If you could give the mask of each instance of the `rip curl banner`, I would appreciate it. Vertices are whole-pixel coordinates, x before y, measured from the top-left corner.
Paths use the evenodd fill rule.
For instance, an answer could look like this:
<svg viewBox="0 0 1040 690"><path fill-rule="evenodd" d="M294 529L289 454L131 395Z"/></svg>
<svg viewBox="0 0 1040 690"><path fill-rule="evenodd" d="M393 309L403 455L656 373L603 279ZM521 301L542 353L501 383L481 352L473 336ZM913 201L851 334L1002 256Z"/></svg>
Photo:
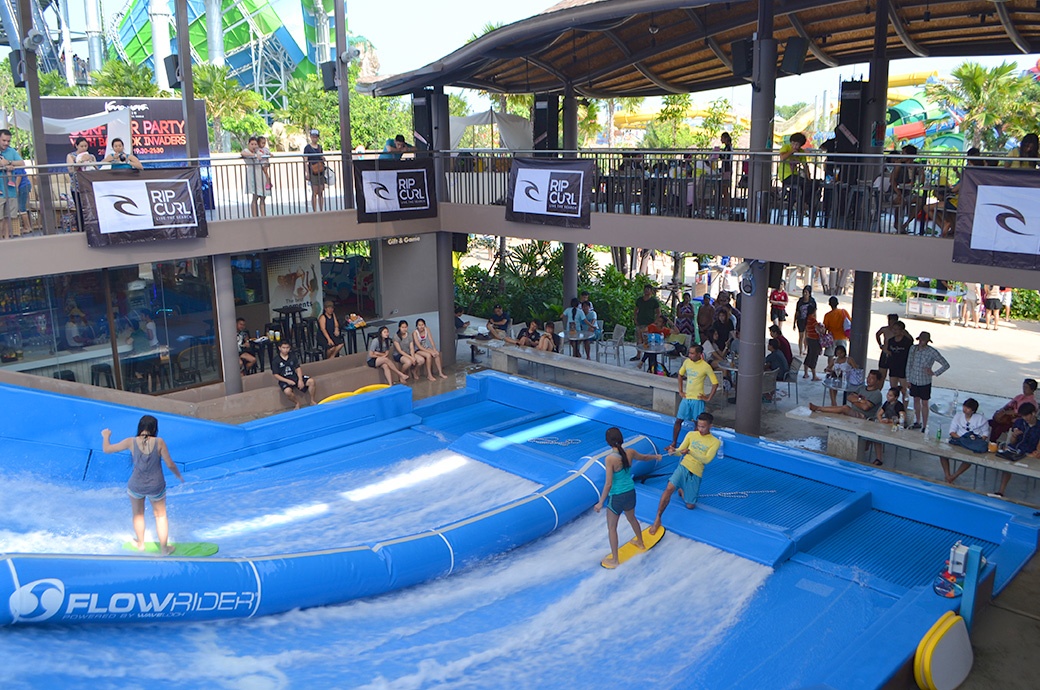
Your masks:
<svg viewBox="0 0 1040 690"><path fill-rule="evenodd" d="M595 168L593 160L528 158L514 158L510 172L506 198L505 219L508 221L586 229L590 227L592 187Z"/></svg>
<svg viewBox="0 0 1040 690"><path fill-rule="evenodd" d="M952 262L1033 270L1040 270L1040 207L1036 202L1040 188L1040 171L1032 169L1015 169L966 166L962 172L958 197Z"/></svg>
<svg viewBox="0 0 1040 690"><path fill-rule="evenodd" d="M90 248L151 241L195 239L208 236L208 232L199 169L195 168L165 169L87 171L77 173L83 226Z"/></svg>
<svg viewBox="0 0 1040 690"><path fill-rule="evenodd" d="M437 217L437 206L433 162L432 158L426 157L407 161L391 160L353 160L353 171L357 205L357 219L359 223L365 223Z"/></svg>

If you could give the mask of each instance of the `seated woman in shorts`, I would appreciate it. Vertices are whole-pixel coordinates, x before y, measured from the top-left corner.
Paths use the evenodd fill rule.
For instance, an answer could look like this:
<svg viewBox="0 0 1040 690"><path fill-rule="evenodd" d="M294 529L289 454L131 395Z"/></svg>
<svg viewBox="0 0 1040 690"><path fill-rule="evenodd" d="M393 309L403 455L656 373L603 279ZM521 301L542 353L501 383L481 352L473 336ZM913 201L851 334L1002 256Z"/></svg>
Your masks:
<svg viewBox="0 0 1040 690"><path fill-rule="evenodd" d="M367 363L370 367L382 369L389 385L393 385L392 374L396 373L402 383L410 378L395 365L392 355L395 351L394 344L389 334L389 329L385 325L379 329L378 335L370 341Z"/></svg>
<svg viewBox="0 0 1040 690"><path fill-rule="evenodd" d="M541 334L539 341L536 347L540 350L550 352L559 353L560 338L554 332L554 323L546 320L545 327L545 332Z"/></svg>
<svg viewBox="0 0 1040 690"><path fill-rule="evenodd" d="M417 360L417 366L421 366L425 363L427 367L428 381L436 380L432 372L435 363L438 374L441 378L447 378L443 372L440 353L436 348L431 335L423 318L416 319L415 329L412 334L413 346L413 351Z"/></svg>
<svg viewBox="0 0 1040 690"><path fill-rule="evenodd" d="M414 351L414 347L410 333L407 320L400 320L394 339L394 350L392 357L402 371L408 373L417 363Z"/></svg>

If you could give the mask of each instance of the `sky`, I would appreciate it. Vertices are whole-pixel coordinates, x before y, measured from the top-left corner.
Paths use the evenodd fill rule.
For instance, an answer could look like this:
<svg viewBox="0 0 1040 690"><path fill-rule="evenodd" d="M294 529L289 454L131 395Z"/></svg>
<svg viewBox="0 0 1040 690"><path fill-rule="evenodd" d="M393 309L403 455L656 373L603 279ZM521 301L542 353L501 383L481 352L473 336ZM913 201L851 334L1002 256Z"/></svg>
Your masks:
<svg viewBox="0 0 1040 690"><path fill-rule="evenodd" d="M463 45L472 35L482 33L484 26L490 23L508 24L533 16L556 4L556 0L353 0L347 0L347 24L352 32L365 37L375 46L383 75L390 75L419 68L444 57ZM819 71L801 76L783 78L778 81L776 99L778 105L822 99L824 90L828 92L828 100L833 101L843 80L869 77L866 64ZM944 75L962 62L962 58L898 60L890 66L890 75L937 70ZM694 94L694 104L705 104L721 96L729 99L738 114L746 115L750 110L751 87L744 86ZM303 48L302 14L299 0L272 0L271 4ZM113 16L126 4L126 0L102 0L103 22ZM70 0L71 27L82 27L83 0ZM1018 63L1021 69L1032 67L1040 55L1007 57ZM488 102L467 91L467 98L475 110L485 109ZM1005 58L977 58L987 67L999 64ZM655 98L646 102L645 109L653 110L657 102ZM86 45L76 45L76 52L85 56Z"/></svg>

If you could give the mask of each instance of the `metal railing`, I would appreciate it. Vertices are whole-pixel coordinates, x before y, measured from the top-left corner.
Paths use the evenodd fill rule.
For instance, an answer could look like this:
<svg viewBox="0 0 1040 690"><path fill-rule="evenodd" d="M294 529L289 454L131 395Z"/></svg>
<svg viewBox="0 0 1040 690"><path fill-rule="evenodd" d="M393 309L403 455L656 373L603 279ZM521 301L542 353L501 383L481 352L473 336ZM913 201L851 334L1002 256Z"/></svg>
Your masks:
<svg viewBox="0 0 1040 690"><path fill-rule="evenodd" d="M594 162L592 207L595 212L740 221L757 218L778 226L811 226L863 231L941 236L950 232L955 214L955 186L967 161L963 154L878 155L839 155L810 151L784 162L775 151L755 158L768 168L769 183L759 187L755 204L749 204L749 173L753 156L745 151L694 150L678 151L601 150L573 152L572 156ZM311 171L303 154L275 154L258 166L230 153L199 160L161 161L163 167L197 165L201 170L208 220L235 220L261 215L282 216L315 212ZM548 152L459 151L424 154L443 158L449 202L490 205L504 205L512 157L542 155ZM34 190L27 196L23 217L13 222L15 232L43 234L42 214L53 213L51 225L56 233L80 230L76 209L77 193L66 166L28 166L27 172ZM353 197L353 181L341 179L341 153L326 151L327 173L319 198L321 211L343 211ZM1019 159L988 157L973 159L972 164L998 165ZM40 191L50 188L50 203L43 203Z"/></svg>

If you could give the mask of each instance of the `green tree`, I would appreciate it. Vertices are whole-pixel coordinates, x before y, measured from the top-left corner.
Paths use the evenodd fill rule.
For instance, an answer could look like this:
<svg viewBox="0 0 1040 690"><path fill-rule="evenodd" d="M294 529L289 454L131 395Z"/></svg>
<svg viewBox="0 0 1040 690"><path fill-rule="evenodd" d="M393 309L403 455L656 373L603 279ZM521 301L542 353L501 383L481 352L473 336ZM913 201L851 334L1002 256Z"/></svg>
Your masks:
<svg viewBox="0 0 1040 690"><path fill-rule="evenodd" d="M714 145L723 131L735 120L730 102L724 98L719 98L709 104L707 112L703 117L700 126L693 130L693 145L697 148L707 149ZM730 133L736 138L739 132L735 131Z"/></svg>
<svg viewBox="0 0 1040 690"><path fill-rule="evenodd" d="M798 112L798 111L807 106L807 102L798 102L798 103L786 105L776 105L775 112L776 116L783 119L789 119Z"/></svg>
<svg viewBox="0 0 1040 690"><path fill-rule="evenodd" d="M68 85L63 72L56 71L52 72L43 72L39 74L39 78L40 92L41 96L81 96L85 95L86 91L83 87Z"/></svg>
<svg viewBox="0 0 1040 690"><path fill-rule="evenodd" d="M579 102L578 111L578 134L579 148L587 147L591 143L595 143L596 138L602 128L599 122L599 102L595 100L584 100Z"/></svg>
<svg viewBox="0 0 1040 690"><path fill-rule="evenodd" d="M1001 150L1012 135L1020 135L1034 130L1040 108L1035 98L1036 87L1031 76L1019 76L1017 64L1006 62L992 68L986 68L976 62L966 61L951 71L952 80L925 85L926 94L939 105L964 112L964 117L959 128L966 135L972 146L980 146L987 150Z"/></svg>
<svg viewBox="0 0 1040 690"><path fill-rule="evenodd" d="M253 116L246 121L256 123L258 111L267 111L271 108L258 93L243 88L236 78L231 77L227 67L201 63L193 68L194 85L197 95L205 100L208 115L212 123L214 148L219 152L223 149L224 121L229 118L237 118L236 125L243 124L242 118L248 114ZM266 122L262 122L263 131L266 131ZM253 130L252 134L256 134L259 130ZM240 130L235 134L243 134Z"/></svg>
<svg viewBox="0 0 1040 690"><path fill-rule="evenodd" d="M9 58L5 57L0 63L0 107L6 112L10 113L16 110L27 111L27 100L26 89L15 87L11 73ZM21 129L12 129L12 146L21 153L23 157L27 159L32 157L32 147L31 136L29 132Z"/></svg>
<svg viewBox="0 0 1040 690"><path fill-rule="evenodd" d="M653 148L686 148L692 146L692 134L685 120L692 103L690 94L670 94L662 98L662 107L653 121L648 124L644 145Z"/></svg>
<svg viewBox="0 0 1040 690"><path fill-rule="evenodd" d="M89 90L90 95L101 97L129 97L134 98L167 97L172 95L168 92L161 92L152 80L154 75L151 70L144 65L136 65L117 59L109 58L100 69L92 74L92 85Z"/></svg>

